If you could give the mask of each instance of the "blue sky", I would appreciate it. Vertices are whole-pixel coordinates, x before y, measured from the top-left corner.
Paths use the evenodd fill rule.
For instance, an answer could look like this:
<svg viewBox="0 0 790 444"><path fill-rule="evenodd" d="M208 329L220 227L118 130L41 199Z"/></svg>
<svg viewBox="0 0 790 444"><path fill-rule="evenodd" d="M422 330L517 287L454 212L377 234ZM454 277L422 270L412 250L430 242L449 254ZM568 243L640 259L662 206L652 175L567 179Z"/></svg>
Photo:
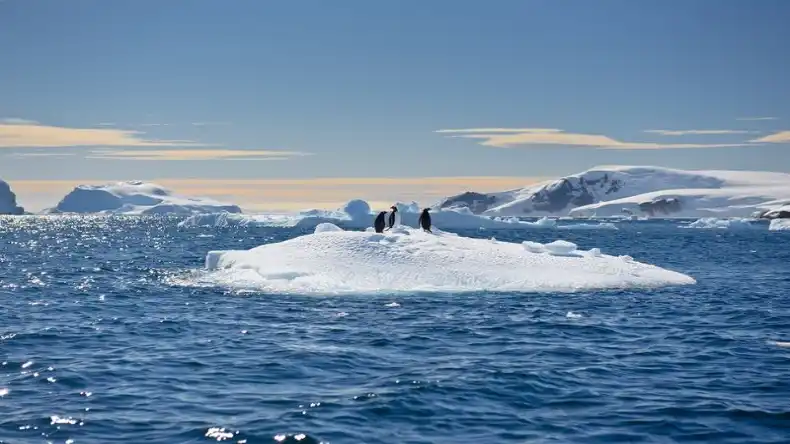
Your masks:
<svg viewBox="0 0 790 444"><path fill-rule="evenodd" d="M785 56L790 38L790 3L782 0L670 0L659 2L623 0L418 1L376 2L366 1L142 0L0 0L0 120L0 177L9 181L151 179L312 179L320 177L554 176L576 172L600 164L646 164L685 168L720 168L790 171L790 104L790 57ZM520 132L436 132L443 129L525 129ZM702 133L664 133L659 130L698 131Z"/></svg>

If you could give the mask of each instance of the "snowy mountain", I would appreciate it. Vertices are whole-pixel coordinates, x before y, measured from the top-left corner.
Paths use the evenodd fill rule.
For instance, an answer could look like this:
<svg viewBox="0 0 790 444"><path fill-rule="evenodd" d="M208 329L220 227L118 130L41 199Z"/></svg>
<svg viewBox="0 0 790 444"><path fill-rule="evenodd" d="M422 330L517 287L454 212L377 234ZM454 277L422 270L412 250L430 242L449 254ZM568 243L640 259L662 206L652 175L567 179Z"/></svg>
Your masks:
<svg viewBox="0 0 790 444"><path fill-rule="evenodd" d="M24 214L24 209L20 206L17 205L15 192L14 194L8 183L0 179L0 215L19 215Z"/></svg>
<svg viewBox="0 0 790 444"><path fill-rule="evenodd" d="M241 213L241 209L237 206L202 198L191 198L173 195L171 191L156 184L137 181L111 183L103 185L79 185L62 199L55 208L45 210L44 213L101 213L124 214L192 214L218 212Z"/></svg>
<svg viewBox="0 0 790 444"><path fill-rule="evenodd" d="M661 217L744 217L776 208L790 203L790 174L767 172L729 171L692 171L646 166L599 166L583 172L558 179L542 182L525 188L495 193L481 193L469 192L446 198L434 206L443 209L466 207L474 213L492 216L537 216L560 215L608 217L632 214Z"/></svg>

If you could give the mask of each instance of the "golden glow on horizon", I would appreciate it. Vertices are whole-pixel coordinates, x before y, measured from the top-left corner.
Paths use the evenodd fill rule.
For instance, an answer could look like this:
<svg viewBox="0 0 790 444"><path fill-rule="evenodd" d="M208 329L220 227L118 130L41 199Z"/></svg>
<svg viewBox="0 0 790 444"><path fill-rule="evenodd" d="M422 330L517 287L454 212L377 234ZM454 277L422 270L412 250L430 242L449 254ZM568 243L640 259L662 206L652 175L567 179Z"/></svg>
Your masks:
<svg viewBox="0 0 790 444"><path fill-rule="evenodd" d="M371 178L349 177L294 179L164 179L146 180L170 189L176 194L193 197L206 197L240 205L246 211L292 211L310 208L334 209L355 198L365 199L375 208L386 208L396 201L416 201L424 205L431 204L444 197L470 190L485 192L520 188L545 179L534 177L490 176L471 176L467 177L445 177ZM84 179L86 180L8 180L18 198L17 202L29 211L36 211L53 206L78 184L104 184L113 181Z"/></svg>

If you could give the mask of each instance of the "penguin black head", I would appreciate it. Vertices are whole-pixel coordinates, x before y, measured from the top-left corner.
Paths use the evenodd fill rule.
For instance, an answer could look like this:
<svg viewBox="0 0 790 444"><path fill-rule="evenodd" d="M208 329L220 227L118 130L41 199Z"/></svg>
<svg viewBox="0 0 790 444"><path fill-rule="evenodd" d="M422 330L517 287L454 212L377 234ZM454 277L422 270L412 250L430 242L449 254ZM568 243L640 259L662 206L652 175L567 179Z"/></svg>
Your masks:
<svg viewBox="0 0 790 444"><path fill-rule="evenodd" d="M396 206L392 206L390 207L393 211L397 211L397 207Z"/></svg>
<svg viewBox="0 0 790 444"><path fill-rule="evenodd" d="M424 213L425 213L429 212L429 208L425 208L421 211Z"/></svg>

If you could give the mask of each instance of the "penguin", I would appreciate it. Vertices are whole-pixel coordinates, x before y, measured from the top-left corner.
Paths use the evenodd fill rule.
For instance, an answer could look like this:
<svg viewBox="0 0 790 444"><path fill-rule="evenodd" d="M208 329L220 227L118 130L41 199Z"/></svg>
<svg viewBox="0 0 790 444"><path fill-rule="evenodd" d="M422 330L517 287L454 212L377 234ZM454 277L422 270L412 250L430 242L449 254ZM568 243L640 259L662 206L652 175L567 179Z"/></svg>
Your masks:
<svg viewBox="0 0 790 444"><path fill-rule="evenodd" d="M376 218L374 222L374 226L376 234L377 233L382 233L385 227L386 222L385 219L387 212L383 211L381 211Z"/></svg>
<svg viewBox="0 0 790 444"><path fill-rule="evenodd" d="M418 222L422 229L428 233L432 233L431 228L431 217L429 213L429 208L424 208L419 218Z"/></svg>
<svg viewBox="0 0 790 444"><path fill-rule="evenodd" d="M392 211L389 213L388 220L388 225L386 229L391 229L395 226L397 221L396 216L397 211L398 211L396 206L391 206L393 207L390 207Z"/></svg>

